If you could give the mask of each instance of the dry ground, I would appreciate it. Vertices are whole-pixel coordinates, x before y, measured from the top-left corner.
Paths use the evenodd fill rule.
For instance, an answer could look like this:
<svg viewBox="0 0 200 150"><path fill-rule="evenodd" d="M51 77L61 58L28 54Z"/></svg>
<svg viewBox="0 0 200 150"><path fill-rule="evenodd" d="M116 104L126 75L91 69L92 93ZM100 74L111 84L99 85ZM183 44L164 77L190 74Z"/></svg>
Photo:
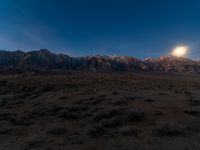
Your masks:
<svg viewBox="0 0 200 150"><path fill-rule="evenodd" d="M0 76L0 150L72 150L171 150L200 150L200 77L196 76L170 75L131 74L86 74L66 75L21 76L17 75L4 76Z"/></svg>

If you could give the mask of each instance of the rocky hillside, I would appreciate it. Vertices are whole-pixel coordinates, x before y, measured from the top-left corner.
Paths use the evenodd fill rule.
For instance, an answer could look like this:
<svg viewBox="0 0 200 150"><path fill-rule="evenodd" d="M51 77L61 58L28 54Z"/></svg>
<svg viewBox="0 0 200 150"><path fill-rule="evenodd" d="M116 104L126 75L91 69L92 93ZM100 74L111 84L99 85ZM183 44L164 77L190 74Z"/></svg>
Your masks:
<svg viewBox="0 0 200 150"><path fill-rule="evenodd" d="M45 49L42 49L37 51L23 52L18 50L16 51L0 51L0 72L22 72L31 70L32 71L54 71L59 70L64 71L68 70L73 71L82 71L105 72L142 72L140 71L147 72L173 72L184 73L182 72L191 73L200 73L200 62L185 58L180 58L172 56L166 56L158 58L149 58L144 60L140 60L132 57L118 56L99 56L101 55L93 56L80 57L76 58L61 54L55 54Z"/></svg>
<svg viewBox="0 0 200 150"><path fill-rule="evenodd" d="M144 62L148 66L150 70L158 72L170 72L187 73L200 73L200 62L196 61L186 58L181 58L173 56L166 56L158 58L153 58L145 59Z"/></svg>

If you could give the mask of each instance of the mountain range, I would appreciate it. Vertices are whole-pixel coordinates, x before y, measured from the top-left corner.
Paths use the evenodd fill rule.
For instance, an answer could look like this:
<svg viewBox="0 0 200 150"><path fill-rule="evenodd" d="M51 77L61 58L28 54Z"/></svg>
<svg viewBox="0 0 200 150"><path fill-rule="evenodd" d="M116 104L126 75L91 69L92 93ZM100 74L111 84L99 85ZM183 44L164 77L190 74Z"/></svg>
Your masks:
<svg viewBox="0 0 200 150"><path fill-rule="evenodd" d="M157 58L148 58L143 60L132 57L120 56L100 56L102 55L79 57L71 57L67 55L61 54L56 54L51 52L46 49L42 49L37 51L24 52L19 50L15 51L8 51L0 50L0 73L11 72L18 73L28 71L80 71L103 72L158 72L189 73L200 73L200 61L196 61L191 59L172 56L170 55Z"/></svg>

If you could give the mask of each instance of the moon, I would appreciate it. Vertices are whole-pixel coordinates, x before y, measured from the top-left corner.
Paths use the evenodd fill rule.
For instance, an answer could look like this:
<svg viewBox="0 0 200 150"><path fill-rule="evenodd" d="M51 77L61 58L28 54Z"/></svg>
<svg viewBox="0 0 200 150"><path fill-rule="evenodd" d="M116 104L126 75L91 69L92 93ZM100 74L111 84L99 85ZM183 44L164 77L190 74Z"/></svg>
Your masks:
<svg viewBox="0 0 200 150"><path fill-rule="evenodd" d="M187 54L188 48L187 46L177 46L177 47L173 49L172 54L174 56L179 57L183 57Z"/></svg>

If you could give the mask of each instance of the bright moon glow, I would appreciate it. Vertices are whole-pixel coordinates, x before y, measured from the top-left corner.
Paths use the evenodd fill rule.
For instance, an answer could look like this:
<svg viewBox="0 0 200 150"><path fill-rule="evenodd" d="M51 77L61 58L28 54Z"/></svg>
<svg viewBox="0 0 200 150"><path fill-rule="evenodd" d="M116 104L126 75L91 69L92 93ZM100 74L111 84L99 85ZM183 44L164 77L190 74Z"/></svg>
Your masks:
<svg viewBox="0 0 200 150"><path fill-rule="evenodd" d="M186 55L188 50L188 47L184 46L180 46L176 47L172 52L172 55L178 57L182 57Z"/></svg>

